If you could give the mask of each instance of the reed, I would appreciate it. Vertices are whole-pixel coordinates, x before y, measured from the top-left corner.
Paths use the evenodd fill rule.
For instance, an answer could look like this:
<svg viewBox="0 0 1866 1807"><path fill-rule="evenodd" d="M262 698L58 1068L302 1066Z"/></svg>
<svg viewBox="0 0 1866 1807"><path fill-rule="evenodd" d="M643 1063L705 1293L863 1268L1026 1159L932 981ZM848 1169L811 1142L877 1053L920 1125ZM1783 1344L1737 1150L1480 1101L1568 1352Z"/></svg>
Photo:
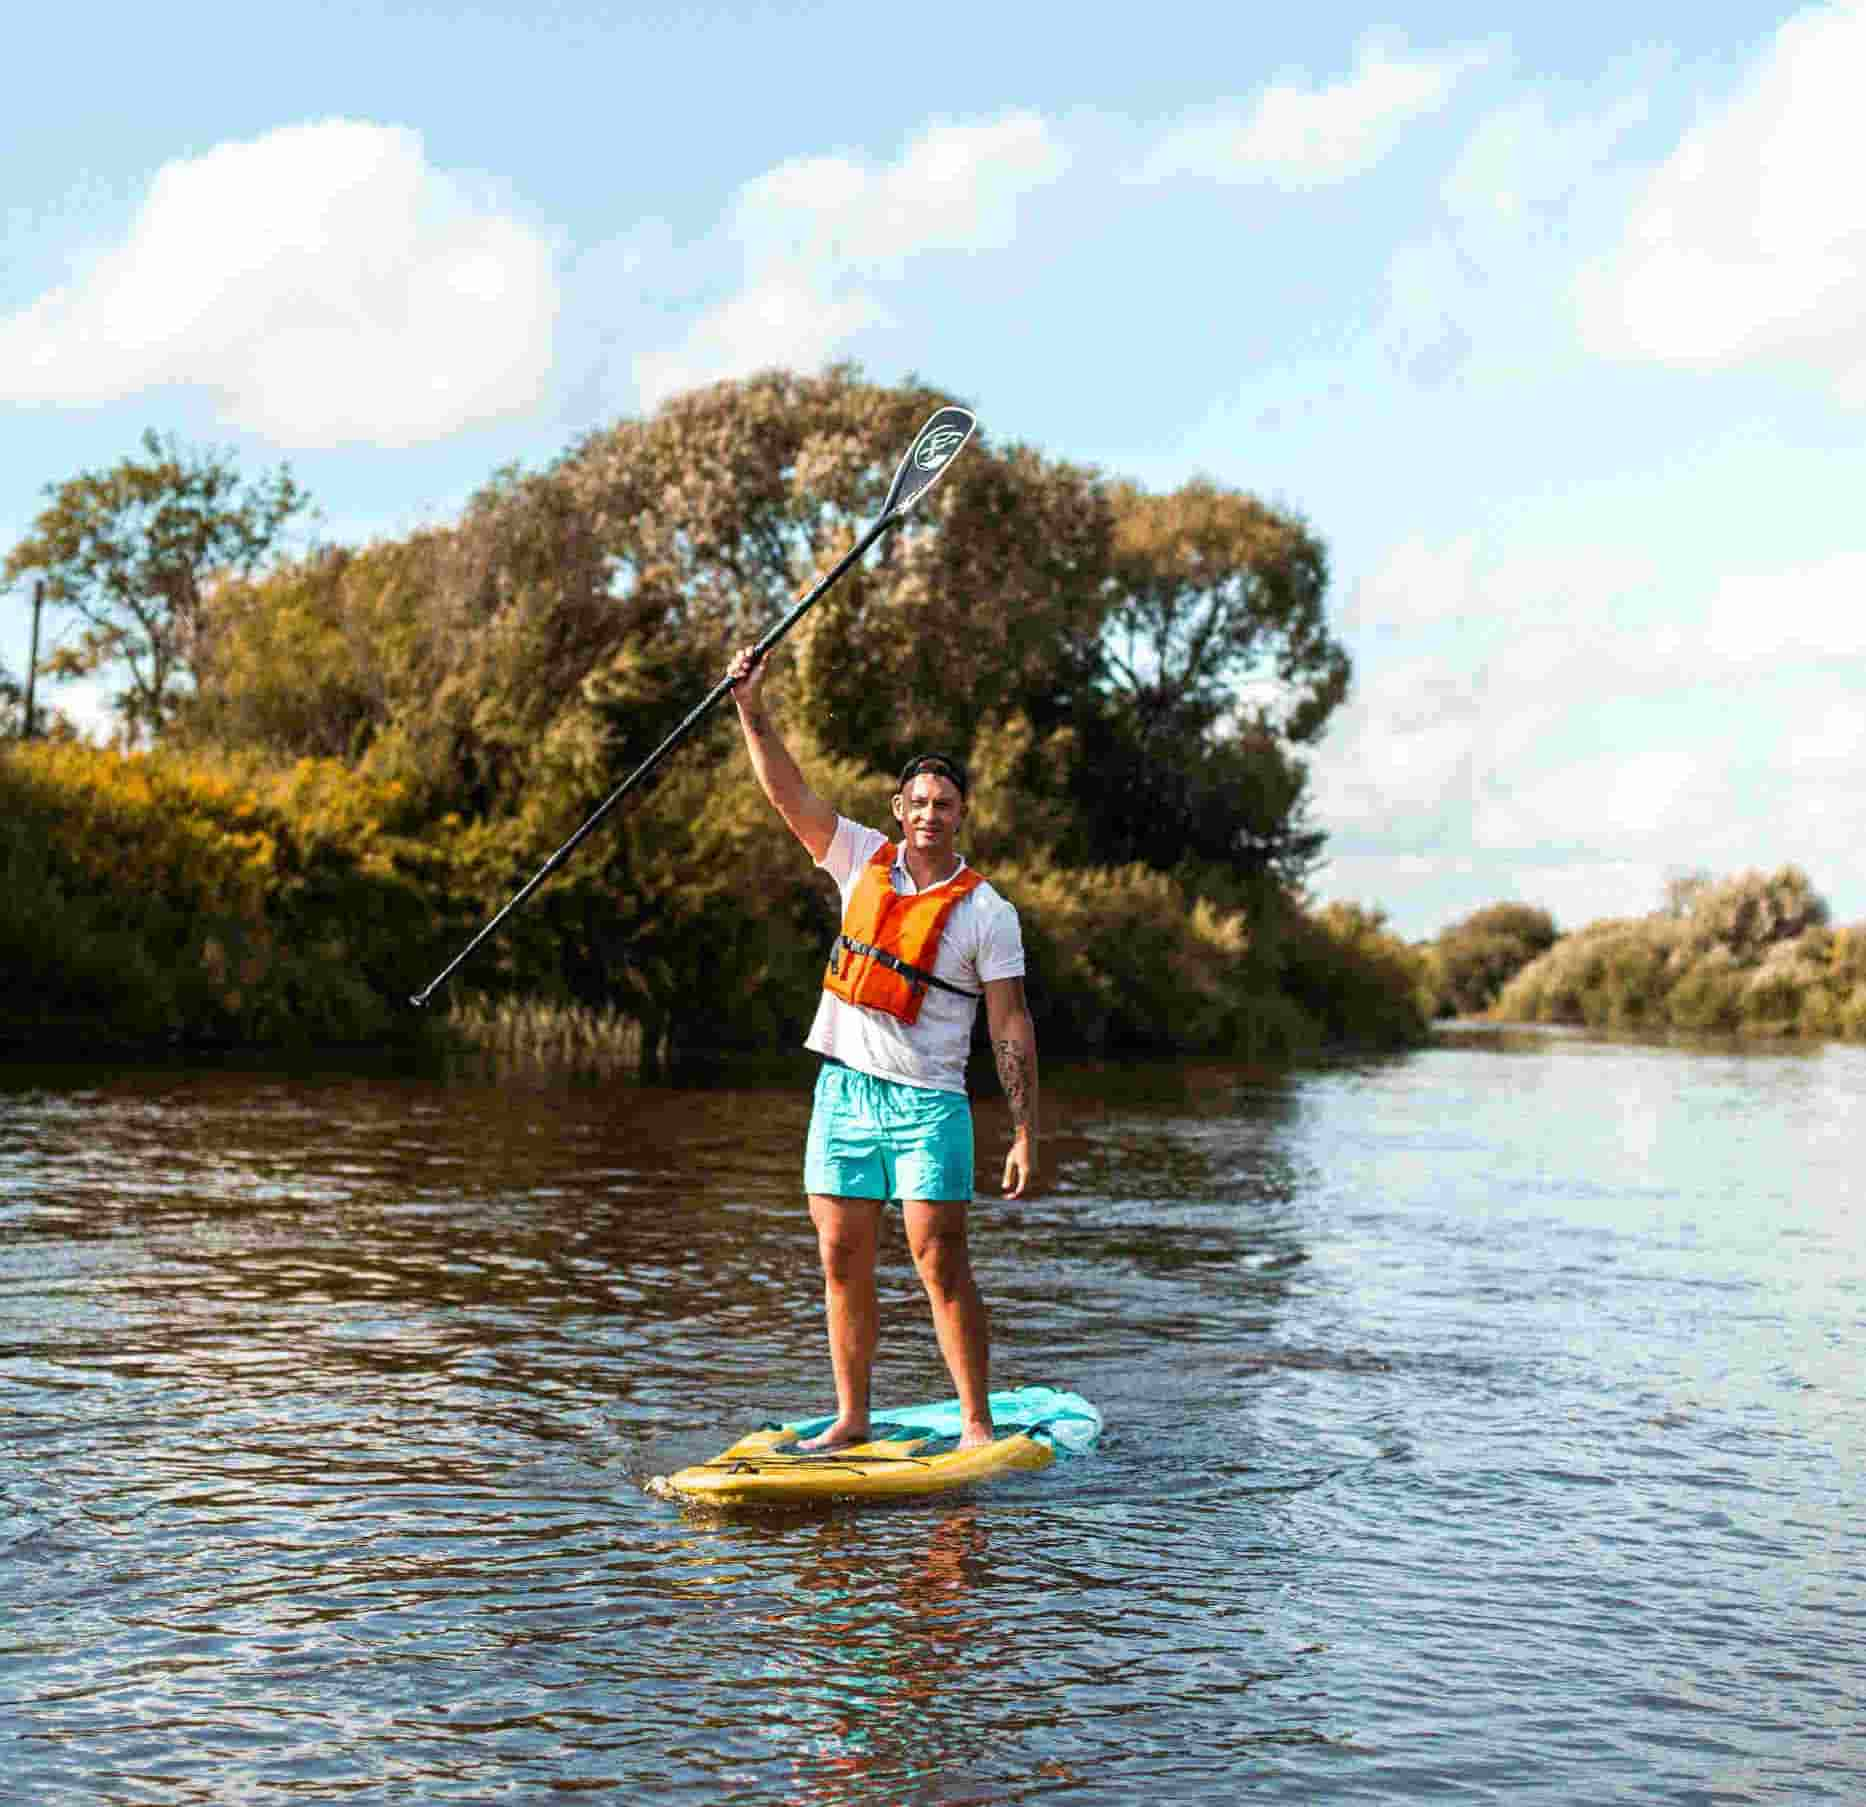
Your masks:
<svg viewBox="0 0 1866 1807"><path fill-rule="evenodd" d="M640 1023L612 1007L594 1007L558 1001L467 994L454 1000L446 1020L450 1030L469 1047L498 1058L537 1066L610 1069L639 1067L644 1041Z"/></svg>

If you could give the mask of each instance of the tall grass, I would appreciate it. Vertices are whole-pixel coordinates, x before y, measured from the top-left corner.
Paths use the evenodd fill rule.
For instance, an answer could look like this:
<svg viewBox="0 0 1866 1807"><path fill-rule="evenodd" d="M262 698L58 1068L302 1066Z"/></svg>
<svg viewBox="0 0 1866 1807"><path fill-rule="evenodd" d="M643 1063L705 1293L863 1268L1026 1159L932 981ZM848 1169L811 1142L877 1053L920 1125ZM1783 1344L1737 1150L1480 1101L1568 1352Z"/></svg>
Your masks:
<svg viewBox="0 0 1866 1807"><path fill-rule="evenodd" d="M615 1009L533 999L487 997L471 993L454 1001L445 1020L450 1031L469 1047L504 1060L549 1067L608 1070L639 1067L643 1050L642 1026Z"/></svg>

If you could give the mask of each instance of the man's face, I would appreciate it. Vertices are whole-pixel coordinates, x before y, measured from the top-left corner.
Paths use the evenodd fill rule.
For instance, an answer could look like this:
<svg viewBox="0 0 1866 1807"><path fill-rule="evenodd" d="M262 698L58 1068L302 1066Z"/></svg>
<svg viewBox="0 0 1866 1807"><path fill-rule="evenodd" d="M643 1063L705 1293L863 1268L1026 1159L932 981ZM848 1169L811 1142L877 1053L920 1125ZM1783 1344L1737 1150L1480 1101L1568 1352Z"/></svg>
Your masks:
<svg viewBox="0 0 1866 1807"><path fill-rule="evenodd" d="M955 849L957 832L965 814L965 802L956 784L929 772L914 775L905 790L893 798L894 814L905 830L910 848L917 853L939 857L950 857Z"/></svg>

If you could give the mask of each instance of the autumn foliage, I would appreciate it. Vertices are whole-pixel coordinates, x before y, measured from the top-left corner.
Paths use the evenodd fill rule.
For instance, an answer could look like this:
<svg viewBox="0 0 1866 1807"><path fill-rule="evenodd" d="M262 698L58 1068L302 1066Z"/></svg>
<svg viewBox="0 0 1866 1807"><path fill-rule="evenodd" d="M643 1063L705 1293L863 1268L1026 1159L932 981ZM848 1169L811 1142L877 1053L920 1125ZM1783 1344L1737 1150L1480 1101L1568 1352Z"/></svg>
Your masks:
<svg viewBox="0 0 1866 1807"><path fill-rule="evenodd" d="M1498 903L1479 910L1442 931L1427 949L1437 1015L1476 1016L1489 1010L1506 984L1523 968L1554 945L1558 935L1549 911L1521 903Z"/></svg>
<svg viewBox="0 0 1866 1807"><path fill-rule="evenodd" d="M779 372L697 391L587 437L543 472L500 472L449 527L217 573L189 606L188 690L163 708L161 747L142 761L91 751L83 775L36 751L0 768L36 826L8 845L100 932L138 936L138 971L176 963L163 1019L271 1034L295 1010L357 1032L431 975L449 942L509 896L714 683L733 648L758 636L875 518L902 448L942 397L920 386L876 387L845 368L812 379ZM1301 906L1322 839L1309 820L1303 755L1347 690L1349 661L1327 627L1323 546L1299 518L1209 482L1156 496L1017 445L983 443L807 617L776 654L773 693L811 781L844 812L885 823L890 771L919 749L955 752L979 777L968 852L1021 907L1032 952L1031 996L1050 1046L1286 1052L1338 1038L1418 1035L1422 965L1369 918L1338 924ZM478 993L620 1014L639 1025L644 1053L793 1045L814 1001L834 898L758 795L724 709L602 828L462 976ZM326 959L349 975L312 1004L309 965ZM161 932L137 930L129 896L163 900Z"/></svg>
<svg viewBox="0 0 1866 1807"><path fill-rule="evenodd" d="M1772 873L1746 872L1718 881L1700 877L1673 884L1664 907L1643 918L1601 920L1561 939L1515 974L1497 996L1490 1014L1501 1020L1576 1024L1598 1028L1773 1036L1818 1035L1866 1039L1866 925L1832 928L1827 907L1801 869L1788 865Z"/></svg>
<svg viewBox="0 0 1866 1807"><path fill-rule="evenodd" d="M164 751L125 753L72 740L16 746L0 758L0 969L14 975L0 1017L15 1037L80 1033L86 1042L347 1042L379 1039L394 1029L393 995L410 949L430 950L447 925L430 900L449 880L444 856L393 831L398 798L327 761L260 769Z"/></svg>

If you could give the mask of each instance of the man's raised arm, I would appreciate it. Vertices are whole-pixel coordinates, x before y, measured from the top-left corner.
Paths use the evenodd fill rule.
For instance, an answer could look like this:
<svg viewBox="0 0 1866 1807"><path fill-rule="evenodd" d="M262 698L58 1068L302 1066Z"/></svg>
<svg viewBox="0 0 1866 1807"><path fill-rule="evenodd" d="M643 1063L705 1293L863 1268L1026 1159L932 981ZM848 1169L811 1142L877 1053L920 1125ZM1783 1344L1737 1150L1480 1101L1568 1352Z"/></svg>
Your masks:
<svg viewBox="0 0 1866 1807"><path fill-rule="evenodd" d="M769 662L768 657L753 663L750 649L742 649L727 668L734 685L733 694L750 761L764 794L815 862L822 862L837 826L837 812L810 788L772 721L763 690Z"/></svg>

